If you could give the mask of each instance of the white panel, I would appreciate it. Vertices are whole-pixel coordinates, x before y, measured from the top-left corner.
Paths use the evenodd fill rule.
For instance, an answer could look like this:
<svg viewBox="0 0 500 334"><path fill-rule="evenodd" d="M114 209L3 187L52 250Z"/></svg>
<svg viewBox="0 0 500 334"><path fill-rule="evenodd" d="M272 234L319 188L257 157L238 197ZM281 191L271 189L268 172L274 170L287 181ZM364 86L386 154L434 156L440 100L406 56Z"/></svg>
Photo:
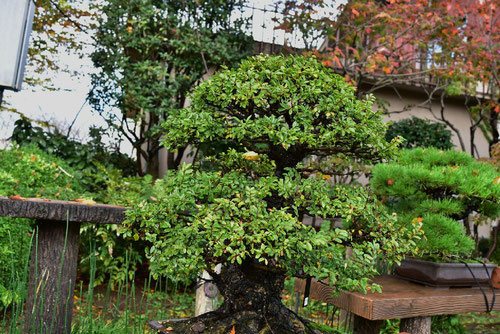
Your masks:
<svg viewBox="0 0 500 334"><path fill-rule="evenodd" d="M31 30L32 17L34 10L34 6L30 0L0 0L0 86L16 90L20 90L23 76L25 59Z"/></svg>

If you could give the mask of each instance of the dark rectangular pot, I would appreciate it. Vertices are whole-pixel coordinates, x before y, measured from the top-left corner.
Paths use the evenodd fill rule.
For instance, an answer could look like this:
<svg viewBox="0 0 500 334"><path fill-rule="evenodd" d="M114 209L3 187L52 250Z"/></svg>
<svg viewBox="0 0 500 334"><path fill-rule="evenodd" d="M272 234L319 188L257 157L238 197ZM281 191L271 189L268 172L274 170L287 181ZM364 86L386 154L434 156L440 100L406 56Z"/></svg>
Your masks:
<svg viewBox="0 0 500 334"><path fill-rule="evenodd" d="M448 286L465 287L470 287L480 285L489 285L490 278L496 265L492 264L486 264L486 270L484 265L480 263L468 263L467 265L463 263L440 263L415 259L405 259L400 266L396 268L396 274L400 277L404 279L431 286L439 286L444 287ZM471 270L474 276L471 274Z"/></svg>

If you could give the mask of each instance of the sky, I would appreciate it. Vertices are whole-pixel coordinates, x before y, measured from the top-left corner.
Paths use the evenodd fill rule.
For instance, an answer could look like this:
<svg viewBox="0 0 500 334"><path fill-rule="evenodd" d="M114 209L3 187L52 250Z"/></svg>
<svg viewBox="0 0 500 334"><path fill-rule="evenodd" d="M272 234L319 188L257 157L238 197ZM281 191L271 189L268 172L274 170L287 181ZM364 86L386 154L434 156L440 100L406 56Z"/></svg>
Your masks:
<svg viewBox="0 0 500 334"><path fill-rule="evenodd" d="M57 91L44 90L39 88L36 90L24 89L19 92L5 91L4 100L9 102L10 106L18 110L30 118L49 121L57 125L62 129L66 129L74 121L72 136L81 140L85 141L90 126L105 126L104 120L97 114L93 112L91 106L85 101L91 86L90 75L96 71L87 55L81 59L76 55L68 54L62 49L58 58L62 66L66 66L70 71L76 71L81 74L73 77L66 73L51 73L54 85L61 89ZM249 2L249 6L256 9L246 8L242 15L246 17L252 16L252 34L255 40L279 44L283 44L285 40L284 32L272 29L275 24L272 19L275 15L273 0L255 0ZM15 121L20 117L12 113L0 112L0 147L5 146L7 142L6 139L11 135ZM287 43L300 47L300 36L287 36ZM122 148L123 152L131 154L132 150L130 145L123 144Z"/></svg>
<svg viewBox="0 0 500 334"><path fill-rule="evenodd" d="M88 128L92 125L100 125L104 126L105 122L97 115L93 113L91 108L86 101L87 94L90 86L90 73L95 70L92 65L89 59L80 59L76 56L63 55L61 62L74 69L79 69L84 73L78 77L72 77L66 73L59 73L55 75L53 81L55 86L61 89L54 91L39 89L34 90L28 89L24 89L19 92L5 91L4 96L4 100L8 101L11 107L15 108L27 116L33 119L50 121L63 129L67 128L79 113L74 126L75 132L72 134L80 139L85 139ZM0 140L5 140L12 132L15 120L19 118L17 115L4 112L0 112Z"/></svg>

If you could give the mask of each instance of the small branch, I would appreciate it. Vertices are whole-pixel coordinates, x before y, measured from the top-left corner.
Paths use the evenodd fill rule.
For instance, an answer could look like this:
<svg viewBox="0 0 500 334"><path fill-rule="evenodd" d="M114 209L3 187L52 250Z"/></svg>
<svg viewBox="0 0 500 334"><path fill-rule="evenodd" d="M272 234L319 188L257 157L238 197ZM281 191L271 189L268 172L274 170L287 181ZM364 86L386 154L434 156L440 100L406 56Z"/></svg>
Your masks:
<svg viewBox="0 0 500 334"><path fill-rule="evenodd" d="M84 101L76 114L68 128L66 135L66 136L68 139L70 135L73 127L76 121L84 107L88 101L89 97L88 96L88 94L86 98Z"/></svg>
<svg viewBox="0 0 500 334"><path fill-rule="evenodd" d="M60 166L58 166L58 169L64 173L66 175L71 178L73 178L73 175L70 174Z"/></svg>
<svg viewBox="0 0 500 334"><path fill-rule="evenodd" d="M201 54L202 59L205 70L207 74L209 73L209 69L204 55L204 52L199 53Z"/></svg>
<svg viewBox="0 0 500 334"><path fill-rule="evenodd" d="M464 142L459 130L454 126L454 124L447 120L444 115L445 106L444 99L445 94L443 93L441 94L440 103L440 110L441 120L447 124L456 134L460 144L462 151L466 150Z"/></svg>
<svg viewBox="0 0 500 334"><path fill-rule="evenodd" d="M90 27L83 25L78 22L77 22L65 11L59 6L59 4L52 0L49 0L50 4L51 4L58 10L60 14L64 17L70 22L74 24L79 30L87 34L89 34L87 30L91 28Z"/></svg>

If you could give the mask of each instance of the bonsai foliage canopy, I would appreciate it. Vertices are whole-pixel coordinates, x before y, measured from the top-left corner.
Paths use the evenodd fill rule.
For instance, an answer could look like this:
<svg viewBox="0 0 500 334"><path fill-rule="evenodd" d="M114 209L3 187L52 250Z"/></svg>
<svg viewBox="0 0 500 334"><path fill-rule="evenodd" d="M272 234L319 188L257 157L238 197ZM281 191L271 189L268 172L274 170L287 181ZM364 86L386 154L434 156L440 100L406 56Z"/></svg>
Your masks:
<svg viewBox="0 0 500 334"><path fill-rule="evenodd" d="M487 217L493 219L500 217L500 177L496 168L489 164L477 161L466 153L451 150L443 151L433 148L419 148L411 150L403 150L399 156L394 162L376 165L372 171L371 184L376 194L382 198L390 209L399 213L408 222L417 219L422 222L425 237L418 241L420 255L447 259L451 257L472 257L475 247L471 231L465 233L469 223L469 214L476 212L483 219Z"/></svg>
<svg viewBox="0 0 500 334"><path fill-rule="evenodd" d="M259 333L268 325L276 333L306 333L296 328L296 316L281 305L280 296L285 275L304 277L308 275L327 280L340 289L367 290L369 277L377 273L377 265L382 261L389 264L398 261L413 248L419 235L418 225L401 224L369 195L365 188L332 184L331 175L324 174L312 161L333 156L369 163L380 161L393 156L397 143L384 140L385 127L378 112L372 110L372 99L359 100L355 96L355 88L313 58L276 56L257 56L243 61L238 68L223 70L201 84L193 93L191 106L169 115L163 125L164 145L170 150L187 145L200 149L194 165L186 165L155 183L153 198L140 204L128 214L128 221L133 228L130 232L149 241L148 255L151 269L157 275L165 274L174 279L184 280L191 279L204 269L210 273L224 297L224 303L216 313L239 323L236 332ZM316 220L318 229L302 223L305 216ZM262 326L254 326L254 321L242 321L239 317L257 319ZM213 268L218 264L223 264L221 273L217 274ZM352 248L352 256L346 257L346 247Z"/></svg>
<svg viewBox="0 0 500 334"><path fill-rule="evenodd" d="M194 92L191 108L181 110L167 119L163 126L166 131L164 145L172 148L188 143L204 146L211 145L215 141L265 154L276 163L277 170L281 171L287 167L295 168L300 161L309 155L324 156L338 156L357 159L370 163L390 157L396 146L395 142L387 143L382 135L386 130L378 112L372 111L372 97L359 101L355 95L356 89L345 82L343 78L334 74L313 58L309 59L298 57L272 57L258 56L242 63L238 69L221 72L202 85Z"/></svg>

